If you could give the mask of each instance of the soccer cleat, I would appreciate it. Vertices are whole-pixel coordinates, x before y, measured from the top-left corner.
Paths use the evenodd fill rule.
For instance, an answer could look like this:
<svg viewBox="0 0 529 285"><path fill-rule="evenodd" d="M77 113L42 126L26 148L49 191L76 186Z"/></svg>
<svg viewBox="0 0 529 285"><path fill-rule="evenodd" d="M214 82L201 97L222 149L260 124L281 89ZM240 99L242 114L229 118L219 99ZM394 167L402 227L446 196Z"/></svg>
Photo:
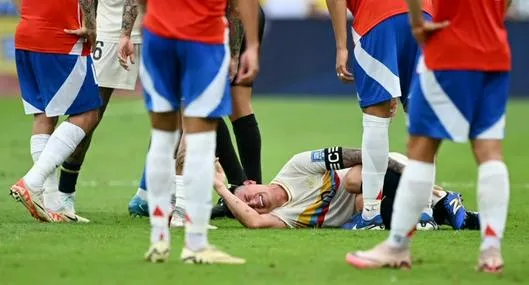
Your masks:
<svg viewBox="0 0 529 285"><path fill-rule="evenodd" d="M10 188L10 195L17 201L21 202L35 219L45 222L52 222L54 221L44 206L42 200L42 193L34 193L27 187L21 178L17 183Z"/></svg>
<svg viewBox="0 0 529 285"><path fill-rule="evenodd" d="M433 217L428 214L424 212L422 212L419 221L416 226L416 229L422 231L437 230L439 229L439 225L436 222Z"/></svg>
<svg viewBox="0 0 529 285"><path fill-rule="evenodd" d="M478 261L477 271L481 272L492 273L502 273L504 268L504 262L500 250L491 246L490 248L481 251Z"/></svg>
<svg viewBox="0 0 529 285"><path fill-rule="evenodd" d="M360 251L348 253L346 255L345 262L351 265L358 269L392 268L399 269L411 269L411 260L409 250L408 248L402 249L398 249L390 247L385 242L380 244L368 251Z"/></svg>
<svg viewBox="0 0 529 285"><path fill-rule="evenodd" d="M75 194L71 193L66 193L58 192L58 201L55 207L48 207L48 211L51 215L52 213L59 214L63 219L54 219L55 222L66 222L85 223L89 223L89 220L76 214L75 207L74 208L75 200Z"/></svg>
<svg viewBox="0 0 529 285"><path fill-rule="evenodd" d="M447 192L446 200L445 198L444 202L444 206L447 212L450 224L455 230L459 230L463 229L465 223L466 215L466 210L462 203L461 194L456 192Z"/></svg>
<svg viewBox="0 0 529 285"><path fill-rule="evenodd" d="M186 264L225 264L238 265L246 263L246 260L242 259L243 258L234 257L218 249L210 245L205 248L201 250L197 251L193 251L184 246L180 259Z"/></svg>
<svg viewBox="0 0 529 285"><path fill-rule="evenodd" d="M130 215L134 217L149 217L148 202L144 200L137 195L135 195L131 200L128 205L128 210Z"/></svg>
<svg viewBox="0 0 529 285"><path fill-rule="evenodd" d="M212 208L211 217L211 219L222 218L226 217L231 218L235 218L227 206L222 198L219 198L216 205Z"/></svg>
<svg viewBox="0 0 529 285"><path fill-rule="evenodd" d="M351 219L342 226L343 229L352 230L382 230L385 228L382 217L380 214L375 216L370 220L366 220L363 218L361 212L357 214L353 215Z"/></svg>
<svg viewBox="0 0 529 285"><path fill-rule="evenodd" d="M169 256L170 252L170 245L168 241L159 241L158 243L152 244L146 253L144 257L145 260L154 263L162 263L168 261Z"/></svg>
<svg viewBox="0 0 529 285"><path fill-rule="evenodd" d="M181 228L185 227L186 219L185 214L185 210L180 207L175 207L170 219L170 227L175 228ZM207 229L210 230L214 230L219 228L213 225L209 224L208 225Z"/></svg>
<svg viewBox="0 0 529 285"><path fill-rule="evenodd" d="M473 230L479 230L480 228L480 224L479 213L477 212L467 211L466 214L466 218L464 224L462 228L464 229Z"/></svg>

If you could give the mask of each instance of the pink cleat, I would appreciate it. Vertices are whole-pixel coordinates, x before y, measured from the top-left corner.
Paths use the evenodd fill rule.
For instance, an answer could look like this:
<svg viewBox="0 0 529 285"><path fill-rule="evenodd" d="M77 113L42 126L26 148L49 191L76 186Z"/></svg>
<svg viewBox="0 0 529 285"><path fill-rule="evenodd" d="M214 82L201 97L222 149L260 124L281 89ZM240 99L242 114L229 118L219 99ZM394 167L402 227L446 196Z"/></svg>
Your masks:
<svg viewBox="0 0 529 285"><path fill-rule="evenodd" d="M363 251L351 252L347 254L345 259L347 263L359 269L391 268L400 269L411 269L411 260L409 250L408 248L403 249L393 248L383 242L372 249L368 251Z"/></svg>
<svg viewBox="0 0 529 285"><path fill-rule="evenodd" d="M27 187L21 178L17 183L10 188L10 195L16 200L22 203L33 217L39 221L48 222L52 222L53 220L44 206L42 200L42 194L37 193L33 192Z"/></svg>
<svg viewBox="0 0 529 285"><path fill-rule="evenodd" d="M491 247L481 251L480 256L478 262L477 271L495 274L499 274L503 272L504 266L504 262L501 253L500 249L493 247Z"/></svg>

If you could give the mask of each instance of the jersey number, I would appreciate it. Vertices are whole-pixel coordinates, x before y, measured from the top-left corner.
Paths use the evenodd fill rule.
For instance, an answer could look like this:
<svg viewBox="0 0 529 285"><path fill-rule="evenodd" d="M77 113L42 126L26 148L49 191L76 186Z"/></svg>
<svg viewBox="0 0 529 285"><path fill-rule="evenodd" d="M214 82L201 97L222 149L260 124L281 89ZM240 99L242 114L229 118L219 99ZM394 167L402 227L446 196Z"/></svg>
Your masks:
<svg viewBox="0 0 529 285"><path fill-rule="evenodd" d="M95 60L99 60L101 58L102 54L102 48L104 45L105 44L101 41L96 41L96 46L93 52L93 59Z"/></svg>

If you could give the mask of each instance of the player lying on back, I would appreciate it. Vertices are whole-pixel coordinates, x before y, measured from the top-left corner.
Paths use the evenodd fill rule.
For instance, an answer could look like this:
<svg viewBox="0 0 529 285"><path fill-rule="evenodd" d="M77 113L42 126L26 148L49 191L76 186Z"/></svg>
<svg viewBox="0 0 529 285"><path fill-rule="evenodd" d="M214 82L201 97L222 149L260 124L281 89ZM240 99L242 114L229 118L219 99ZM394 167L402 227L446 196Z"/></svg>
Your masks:
<svg viewBox="0 0 529 285"><path fill-rule="evenodd" d="M362 209L361 151L357 149L344 149L340 147L336 147L300 153L292 157L269 185L249 184L238 187L233 195L225 186L222 168L217 162L217 174L215 182L215 188L234 215L245 226L251 228L276 228L341 227L351 230L356 225L352 219L355 212ZM459 193L445 191L436 185L433 189L433 209L435 221L424 214L417 225L418 229L436 229L438 224L447 224L456 229L477 229L479 225L477 214L465 210ZM389 228L395 194L402 172L407 162L407 157L397 153L391 153L385 177L381 209L384 225L373 229L382 229L385 225Z"/></svg>

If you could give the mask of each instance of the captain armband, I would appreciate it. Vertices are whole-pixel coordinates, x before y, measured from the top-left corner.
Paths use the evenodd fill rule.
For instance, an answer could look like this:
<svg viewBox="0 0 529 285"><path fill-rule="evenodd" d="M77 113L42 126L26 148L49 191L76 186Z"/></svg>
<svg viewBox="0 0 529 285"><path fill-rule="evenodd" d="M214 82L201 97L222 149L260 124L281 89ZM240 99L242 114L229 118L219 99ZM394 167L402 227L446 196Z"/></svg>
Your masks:
<svg viewBox="0 0 529 285"><path fill-rule="evenodd" d="M342 151L342 147L329 147L331 148L326 148L323 150L324 158L326 169L330 170L334 170L343 169L344 167L343 156Z"/></svg>

